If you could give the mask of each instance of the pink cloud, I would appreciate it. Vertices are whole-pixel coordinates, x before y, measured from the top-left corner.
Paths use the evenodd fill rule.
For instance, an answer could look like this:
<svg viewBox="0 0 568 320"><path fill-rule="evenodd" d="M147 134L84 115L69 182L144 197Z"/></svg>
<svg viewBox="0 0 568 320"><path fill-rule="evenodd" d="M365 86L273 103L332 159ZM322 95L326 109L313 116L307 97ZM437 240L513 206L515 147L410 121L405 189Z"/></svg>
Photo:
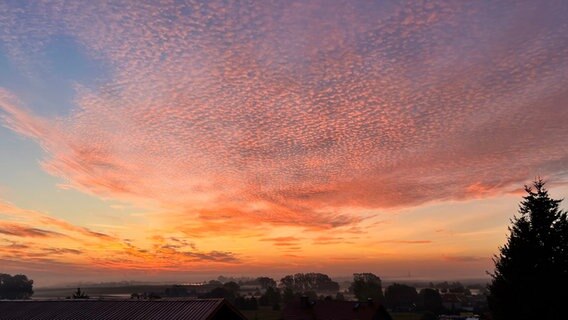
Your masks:
<svg viewBox="0 0 568 320"><path fill-rule="evenodd" d="M8 18L0 22L10 34L1 36L17 61L26 60L26 39L33 37L49 42L50 36L61 31L77 40L93 58L104 60L112 68L111 76L94 87L77 86L76 109L61 118L43 118L30 111L4 90L0 95L0 107L6 127L38 141L47 152L42 168L65 181L64 185L105 198L118 199L197 219L179 226L187 234L233 232L264 224L301 226L317 230L356 225L366 218L349 212L352 207L377 209L416 206L431 201L462 200L503 194L538 174L559 180L568 168L568 148L558 143L567 137L566 48L558 48L566 32L565 27L550 29L544 24L524 28L522 22L532 7L522 5L509 13L519 32L497 22L498 32L478 13L500 9L494 4L476 5L473 10L463 4L412 5L408 10L396 5L375 8L371 4L325 3L256 4L243 8L206 3L198 9L180 4L88 3L72 6L59 2L40 2L35 10L36 21L18 21L16 9L4 4ZM88 230L70 226L70 231L97 236ZM544 5L537 13L543 15L550 13Z"/></svg>

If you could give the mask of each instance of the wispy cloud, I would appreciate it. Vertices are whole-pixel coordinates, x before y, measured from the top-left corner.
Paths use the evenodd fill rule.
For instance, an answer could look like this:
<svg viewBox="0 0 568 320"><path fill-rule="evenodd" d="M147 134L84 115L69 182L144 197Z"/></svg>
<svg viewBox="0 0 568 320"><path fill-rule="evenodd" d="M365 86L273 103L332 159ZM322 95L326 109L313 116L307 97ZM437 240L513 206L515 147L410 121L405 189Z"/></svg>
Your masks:
<svg viewBox="0 0 568 320"><path fill-rule="evenodd" d="M279 243L277 242L296 242L301 241L301 239L296 237L290 236L284 236L282 237L264 238L260 239L260 241L266 241Z"/></svg>
<svg viewBox="0 0 568 320"><path fill-rule="evenodd" d="M281 247L285 250L297 250L301 249L301 244L304 240L304 239L292 236L283 236L279 237L265 238L260 239L260 241L267 242L271 242L273 246L280 247Z"/></svg>
<svg viewBox="0 0 568 320"><path fill-rule="evenodd" d="M323 236L319 236L313 240L313 244L316 245L329 245L348 244L352 244L355 243L351 240L347 239L343 237Z"/></svg>
<svg viewBox="0 0 568 320"><path fill-rule="evenodd" d="M428 244L432 243L432 240L381 240L383 241L379 241L379 243L398 244Z"/></svg>
<svg viewBox="0 0 568 320"><path fill-rule="evenodd" d="M173 270L198 266L204 263L213 264L237 264L241 263L239 256L233 252L218 250L199 250L194 242L182 237L170 236L165 237L157 234L148 234L149 238L142 241L135 241L105 234L82 227L37 211L23 209L14 205L0 200L0 213L14 220L0 221L0 235L4 236L0 241L0 256L9 258L14 262L18 261L23 264L31 262L38 263L43 263L47 260L54 263L68 263L68 257L72 255L74 263L80 263L86 268L118 268L142 270L146 269ZM46 229L31 226L41 224Z"/></svg>
<svg viewBox="0 0 568 320"><path fill-rule="evenodd" d="M69 232L76 233L89 238L98 238L104 240L112 240L116 239L109 235L91 230L85 227L74 225L66 221L32 210L22 209L12 204L0 199L0 214L11 216L15 218L28 220L32 223L37 224L37 223L54 228L60 229L61 232Z"/></svg>
<svg viewBox="0 0 568 320"><path fill-rule="evenodd" d="M42 229L32 227L17 223L1 222L0 220L0 234L11 236L20 237L45 238L56 237L60 237L65 236L58 232Z"/></svg>
<svg viewBox="0 0 568 320"><path fill-rule="evenodd" d="M56 254L54 255L66 254L79 255L83 253L81 250L66 248L42 248L43 254L51 255Z"/></svg>
<svg viewBox="0 0 568 320"><path fill-rule="evenodd" d="M226 262L238 262L238 259L230 252L226 252L212 251L207 253L191 252L183 252L182 254L191 258L195 259L199 261L203 261Z"/></svg>

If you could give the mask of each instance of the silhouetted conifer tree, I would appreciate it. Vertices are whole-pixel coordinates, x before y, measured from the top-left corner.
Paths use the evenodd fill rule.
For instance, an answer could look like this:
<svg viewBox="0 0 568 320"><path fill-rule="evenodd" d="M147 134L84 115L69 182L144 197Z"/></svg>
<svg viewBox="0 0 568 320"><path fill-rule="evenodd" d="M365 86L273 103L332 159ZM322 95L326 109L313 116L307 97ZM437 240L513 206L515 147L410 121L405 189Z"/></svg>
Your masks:
<svg viewBox="0 0 568 320"><path fill-rule="evenodd" d="M500 249L500 253L494 258L495 268L489 290L488 301L494 320L509 319L565 319L566 313L561 314L561 304L566 304L568 275L568 222L566 212L559 209L560 200L551 199L542 180L538 179L530 186L525 186L526 195L520 205L519 215L511 220L512 224L509 228L510 233L507 243Z"/></svg>
<svg viewBox="0 0 568 320"><path fill-rule="evenodd" d="M73 293L72 298L75 299L89 299L89 297L83 290L82 292L80 288L76 288L78 289Z"/></svg>

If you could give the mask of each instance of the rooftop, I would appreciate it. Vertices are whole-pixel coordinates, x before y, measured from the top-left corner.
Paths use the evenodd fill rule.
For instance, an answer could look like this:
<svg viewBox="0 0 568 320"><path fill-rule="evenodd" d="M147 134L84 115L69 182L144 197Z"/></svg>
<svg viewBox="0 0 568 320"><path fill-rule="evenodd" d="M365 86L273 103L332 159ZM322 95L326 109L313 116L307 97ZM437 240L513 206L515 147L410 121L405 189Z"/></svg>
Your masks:
<svg viewBox="0 0 568 320"><path fill-rule="evenodd" d="M103 320L149 319L172 320L215 320L219 319L236 320L246 320L246 318L229 303L223 299L188 299L184 300L42 300L0 301L0 319L5 320L20 320L24 319L45 320L88 320L92 319Z"/></svg>

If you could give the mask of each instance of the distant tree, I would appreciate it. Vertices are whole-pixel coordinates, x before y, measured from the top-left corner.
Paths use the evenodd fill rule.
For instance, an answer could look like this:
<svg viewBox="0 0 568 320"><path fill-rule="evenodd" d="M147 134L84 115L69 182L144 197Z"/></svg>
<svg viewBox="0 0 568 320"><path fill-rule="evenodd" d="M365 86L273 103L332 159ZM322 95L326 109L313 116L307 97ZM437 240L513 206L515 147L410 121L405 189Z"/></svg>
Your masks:
<svg viewBox="0 0 568 320"><path fill-rule="evenodd" d="M131 299L137 299L137 300L141 299L148 300L148 299L152 300L157 299L161 299L161 297L158 293L152 292L143 292L141 293L132 293L131 295ZM67 297L67 299L70 299L72 297Z"/></svg>
<svg viewBox="0 0 568 320"><path fill-rule="evenodd" d="M464 294L462 295L470 296L471 294L470 290L464 286L461 282L453 282L449 284L447 289L449 293Z"/></svg>
<svg viewBox="0 0 568 320"><path fill-rule="evenodd" d="M261 288L265 290L269 288L269 287L276 288L276 282L274 279L267 277L258 277L256 280L260 286Z"/></svg>
<svg viewBox="0 0 568 320"><path fill-rule="evenodd" d="M395 310L409 311L413 309L416 305L418 299L418 295L415 288L407 285L394 283L386 288L385 293L385 301L387 306Z"/></svg>
<svg viewBox="0 0 568 320"><path fill-rule="evenodd" d="M146 294L147 298L147 299L151 300L155 300L163 298L157 293L155 292L151 292Z"/></svg>
<svg viewBox="0 0 568 320"><path fill-rule="evenodd" d="M288 303L298 298L299 298L299 294L296 294L293 290L292 288L286 287L283 290L282 296L283 300L284 303Z"/></svg>
<svg viewBox="0 0 568 320"><path fill-rule="evenodd" d="M238 295L236 291L232 290L233 289L234 289L233 285L226 286L228 287L222 286L218 287L211 290L210 292L200 295L199 298L214 298L218 299L222 298L226 299L231 302L234 303Z"/></svg>
<svg viewBox="0 0 568 320"><path fill-rule="evenodd" d="M78 289L73 293L72 298L73 299L87 299L91 298L83 291L82 292L80 288L76 288Z"/></svg>
<svg viewBox="0 0 568 320"><path fill-rule="evenodd" d="M223 282L216 280L211 280L207 283L211 286L217 287L221 287L223 286ZM221 275L220 277L222 277Z"/></svg>
<svg viewBox="0 0 568 320"><path fill-rule="evenodd" d="M436 289L429 288L425 288L420 291L419 296L419 300L420 306L422 310L429 311L437 314L442 311L443 306L443 302L442 298L440 294Z"/></svg>
<svg viewBox="0 0 568 320"><path fill-rule="evenodd" d="M287 275L281 279L280 282L285 289L290 289L291 291L295 291L296 288L297 290L298 285L295 283L299 280L296 279L299 278L294 276L296 275Z"/></svg>
<svg viewBox="0 0 568 320"><path fill-rule="evenodd" d="M290 288L293 292L304 293L310 291L323 292L321 291L330 292L337 292L339 289L339 284L331 279L328 275L320 273L298 273L294 275L288 275L281 279L281 282L284 288Z"/></svg>
<svg viewBox="0 0 568 320"><path fill-rule="evenodd" d="M342 294L344 293L338 292L336 295L335 299L339 301L345 301L345 296Z"/></svg>
<svg viewBox="0 0 568 320"><path fill-rule="evenodd" d="M281 294L279 289L269 286L259 300L259 304L263 306L272 306L280 303L282 299Z"/></svg>
<svg viewBox="0 0 568 320"><path fill-rule="evenodd" d="M33 289L33 280L27 278L27 276L20 274L12 276L8 274L0 274L0 299L8 299L12 300L17 299L30 299L34 292Z"/></svg>
<svg viewBox="0 0 568 320"><path fill-rule="evenodd" d="M445 281L435 285L431 283L430 287L439 289L443 293L454 293L467 295L471 295L471 293L469 289L465 287L462 283L458 281L456 282L449 282Z"/></svg>
<svg viewBox="0 0 568 320"><path fill-rule="evenodd" d="M240 286L235 282L233 281L229 281L231 282L225 282L227 283L223 284L223 288L227 289L227 290L232 292L236 295L239 291L240 290Z"/></svg>
<svg viewBox="0 0 568 320"><path fill-rule="evenodd" d="M237 308L241 310L257 310L258 308L258 303L255 297L246 297L240 296L235 298L235 302L234 303Z"/></svg>
<svg viewBox="0 0 568 320"><path fill-rule="evenodd" d="M512 218L507 243L500 250L499 254L494 258L495 268L489 288L488 302L494 320L511 319L565 319L566 314L565 307L566 294L560 294L551 287L565 289L568 284L568 222L567 213L559 208L561 201L550 198L543 180L538 179L530 186L525 186L526 193L520 205L519 216Z"/></svg>
<svg viewBox="0 0 568 320"><path fill-rule="evenodd" d="M353 278L353 282L350 287L350 291L356 296L359 301L367 301L368 299L372 299L380 303L384 303L384 297L382 289L382 283L379 277L372 273L355 273Z"/></svg>

